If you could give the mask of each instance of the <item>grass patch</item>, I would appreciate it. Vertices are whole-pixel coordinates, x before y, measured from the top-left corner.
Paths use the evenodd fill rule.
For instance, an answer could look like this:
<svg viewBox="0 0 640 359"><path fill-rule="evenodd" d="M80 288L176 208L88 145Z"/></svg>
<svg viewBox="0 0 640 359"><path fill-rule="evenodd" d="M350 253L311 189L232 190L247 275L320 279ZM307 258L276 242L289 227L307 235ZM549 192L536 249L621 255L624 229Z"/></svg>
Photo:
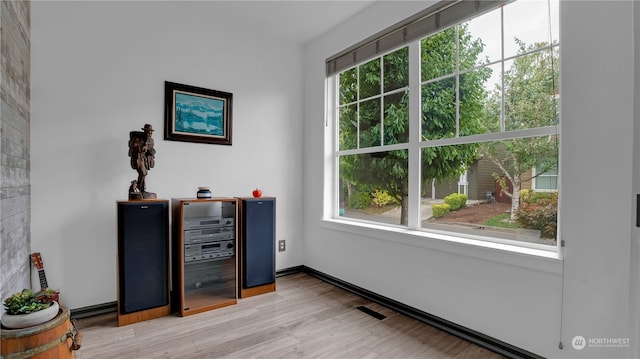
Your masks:
<svg viewBox="0 0 640 359"><path fill-rule="evenodd" d="M484 225L493 227L508 228L519 228L518 224L510 220L510 213L503 213L498 215L491 218L484 223Z"/></svg>

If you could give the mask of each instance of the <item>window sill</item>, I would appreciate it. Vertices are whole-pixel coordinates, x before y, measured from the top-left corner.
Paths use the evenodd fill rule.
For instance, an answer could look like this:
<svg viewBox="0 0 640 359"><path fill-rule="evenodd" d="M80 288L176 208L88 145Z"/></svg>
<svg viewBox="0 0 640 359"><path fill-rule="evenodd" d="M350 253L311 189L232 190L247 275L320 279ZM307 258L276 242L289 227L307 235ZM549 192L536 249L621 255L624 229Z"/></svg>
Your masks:
<svg viewBox="0 0 640 359"><path fill-rule="evenodd" d="M521 267L538 271L562 275L562 259L559 253L553 250L545 250L489 241L460 237L437 233L419 231L406 228L371 223L337 219L324 219L321 223L323 228L347 233L360 236L364 236L395 243L433 250Z"/></svg>

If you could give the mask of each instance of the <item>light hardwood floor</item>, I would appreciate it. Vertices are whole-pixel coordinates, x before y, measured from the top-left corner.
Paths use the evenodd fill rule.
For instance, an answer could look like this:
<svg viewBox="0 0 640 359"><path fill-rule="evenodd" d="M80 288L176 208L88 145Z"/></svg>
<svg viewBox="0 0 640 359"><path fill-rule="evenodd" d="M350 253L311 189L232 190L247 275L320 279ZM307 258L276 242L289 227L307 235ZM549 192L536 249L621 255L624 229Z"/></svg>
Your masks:
<svg viewBox="0 0 640 359"><path fill-rule="evenodd" d="M77 320L77 327L84 336L82 347L75 355L79 359L122 358L144 359L149 358L331 358L452 358L497 359L504 357L355 295L303 273L277 278L277 292L239 300L239 304L187 317L168 316L117 328L117 318L115 313ZM357 309L360 305L387 316L379 320Z"/></svg>

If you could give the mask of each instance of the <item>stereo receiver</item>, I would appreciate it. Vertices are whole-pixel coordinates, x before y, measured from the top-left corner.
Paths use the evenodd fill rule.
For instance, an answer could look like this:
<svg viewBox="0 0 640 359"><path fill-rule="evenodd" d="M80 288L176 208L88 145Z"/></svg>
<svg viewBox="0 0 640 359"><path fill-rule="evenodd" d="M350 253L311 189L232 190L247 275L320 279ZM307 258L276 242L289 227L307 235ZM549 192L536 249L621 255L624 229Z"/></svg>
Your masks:
<svg viewBox="0 0 640 359"><path fill-rule="evenodd" d="M223 259L231 257L235 254L234 241L232 240L222 240L220 241L216 241L197 244L189 245L185 245L185 262L190 262L209 259Z"/></svg>
<svg viewBox="0 0 640 359"><path fill-rule="evenodd" d="M233 240L235 237L235 232L234 227L222 227L220 228L208 228L186 231L185 230L184 237L184 241L185 245L201 243L222 240Z"/></svg>
<svg viewBox="0 0 640 359"><path fill-rule="evenodd" d="M184 254L185 262L192 262L206 260L226 259L235 256L235 218L229 217L190 217L184 219Z"/></svg>
<svg viewBox="0 0 640 359"><path fill-rule="evenodd" d="M190 217L184 219L184 230L187 231L197 229L207 228L230 227L234 227L235 223L235 218L227 217Z"/></svg>

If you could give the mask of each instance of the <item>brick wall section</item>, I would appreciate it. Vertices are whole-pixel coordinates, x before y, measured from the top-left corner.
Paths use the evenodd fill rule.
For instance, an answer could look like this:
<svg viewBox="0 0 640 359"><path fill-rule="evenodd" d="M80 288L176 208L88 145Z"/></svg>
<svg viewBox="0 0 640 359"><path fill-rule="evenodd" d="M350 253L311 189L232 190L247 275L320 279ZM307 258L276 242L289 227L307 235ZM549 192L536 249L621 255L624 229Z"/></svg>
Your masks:
<svg viewBox="0 0 640 359"><path fill-rule="evenodd" d="M29 1L10 1L2 0L0 4L0 46L1 50L0 71L0 152L1 156L0 199L0 298L4 299L9 295L22 289L31 287L29 254L31 250L30 235L30 28L30 15L31 5Z"/></svg>

